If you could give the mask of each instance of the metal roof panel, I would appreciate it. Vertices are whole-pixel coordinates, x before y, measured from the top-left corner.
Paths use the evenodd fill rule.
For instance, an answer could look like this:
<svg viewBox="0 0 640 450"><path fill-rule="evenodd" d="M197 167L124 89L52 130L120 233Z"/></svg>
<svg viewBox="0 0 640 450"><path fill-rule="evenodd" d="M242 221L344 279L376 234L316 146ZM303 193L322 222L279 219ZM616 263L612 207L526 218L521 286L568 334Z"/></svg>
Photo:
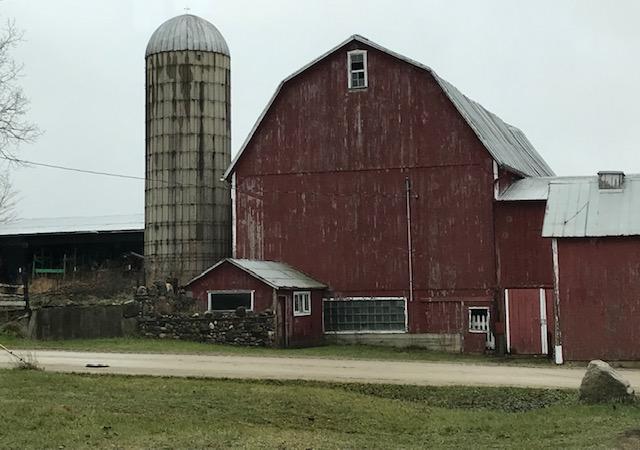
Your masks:
<svg viewBox="0 0 640 450"><path fill-rule="evenodd" d="M13 220L6 223L0 223L0 236L25 235L48 234L83 233L144 231L144 214L134 214L130 215L117 215L85 217L42 218L22 219Z"/></svg>
<svg viewBox="0 0 640 450"><path fill-rule="evenodd" d="M597 177L583 177L581 181L566 182L561 179L549 183L549 195L542 233L543 237L591 237L640 235L640 175L626 175L623 189L599 189Z"/></svg>
<svg viewBox="0 0 640 450"><path fill-rule="evenodd" d="M547 200L548 196L549 184L552 182L563 182L570 183L583 181L586 177L528 177L516 181L504 190L497 198L498 201L517 201L540 200Z"/></svg>
<svg viewBox="0 0 640 450"><path fill-rule="evenodd" d="M205 276L226 261L241 269L272 287L276 289L323 289L327 286L315 280L303 273L282 262L257 260L227 258L219 262L204 272L187 283L188 286L195 281Z"/></svg>

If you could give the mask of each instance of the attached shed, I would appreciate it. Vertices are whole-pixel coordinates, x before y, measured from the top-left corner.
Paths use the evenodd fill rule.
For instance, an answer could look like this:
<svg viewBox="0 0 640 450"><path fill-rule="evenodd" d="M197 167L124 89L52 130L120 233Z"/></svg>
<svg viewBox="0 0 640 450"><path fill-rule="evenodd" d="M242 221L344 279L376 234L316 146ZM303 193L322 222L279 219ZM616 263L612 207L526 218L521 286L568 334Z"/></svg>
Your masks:
<svg viewBox="0 0 640 450"><path fill-rule="evenodd" d="M555 297L559 335L556 350L556 360L633 360L639 359L640 324L640 175L625 175L621 172L602 172L596 177L584 177L580 180L569 183L559 180L550 184L548 201L542 236L552 238L554 259Z"/></svg>
<svg viewBox="0 0 640 450"><path fill-rule="evenodd" d="M276 312L277 322L276 342L282 347L293 347L319 344L323 338L322 309L323 294L326 288L324 284L313 279L307 275L281 262L228 258L219 262L200 275L189 282L186 287L192 294L202 311L232 311L243 306L247 311L261 312L271 310Z"/></svg>

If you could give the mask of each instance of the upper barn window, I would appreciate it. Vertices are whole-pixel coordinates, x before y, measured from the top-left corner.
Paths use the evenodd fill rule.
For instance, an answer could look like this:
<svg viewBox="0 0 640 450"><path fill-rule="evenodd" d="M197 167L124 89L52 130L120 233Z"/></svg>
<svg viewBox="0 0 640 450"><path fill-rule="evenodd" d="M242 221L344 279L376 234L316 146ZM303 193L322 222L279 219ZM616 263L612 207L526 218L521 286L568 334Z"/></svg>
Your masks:
<svg viewBox="0 0 640 450"><path fill-rule="evenodd" d="M349 89L353 89L366 88L368 85L367 62L367 52L363 50L356 50L348 52L348 65L349 85Z"/></svg>

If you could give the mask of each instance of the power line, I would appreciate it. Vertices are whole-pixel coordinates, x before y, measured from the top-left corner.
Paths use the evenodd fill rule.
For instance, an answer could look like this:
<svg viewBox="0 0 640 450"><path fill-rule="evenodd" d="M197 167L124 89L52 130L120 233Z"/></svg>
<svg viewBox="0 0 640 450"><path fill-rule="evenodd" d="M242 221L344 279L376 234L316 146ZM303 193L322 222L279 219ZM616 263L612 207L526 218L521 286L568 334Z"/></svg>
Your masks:
<svg viewBox="0 0 640 450"><path fill-rule="evenodd" d="M221 186L212 186L189 183L172 182L165 180L108 172L92 170L26 160L8 156L0 155L0 159L2 159L21 164L36 166L92 175L107 176L118 178L157 182L180 188L191 187L204 187L213 188ZM314 197L325 197L329 198L350 197L358 197L362 198L371 197L379 197L404 198L404 193L366 192L320 192L313 190L260 190L260 192L252 192L248 190L236 187L236 192L260 199L266 194L308 195ZM225 189L231 189L229 185L225 185Z"/></svg>
<svg viewBox="0 0 640 450"><path fill-rule="evenodd" d="M52 164L42 163L31 161L0 155L0 158L13 162L17 163L30 165L51 168L62 170L98 175L116 177L121 178L141 180L145 180L145 178L137 176L120 174L115 173L83 169L76 168Z"/></svg>

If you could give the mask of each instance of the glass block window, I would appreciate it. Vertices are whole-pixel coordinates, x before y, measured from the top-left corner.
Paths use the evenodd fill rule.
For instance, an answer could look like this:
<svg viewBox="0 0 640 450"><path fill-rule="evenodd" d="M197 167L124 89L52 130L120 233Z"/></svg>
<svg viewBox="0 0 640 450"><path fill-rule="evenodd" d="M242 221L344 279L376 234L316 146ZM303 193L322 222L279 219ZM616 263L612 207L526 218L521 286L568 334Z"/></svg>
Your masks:
<svg viewBox="0 0 640 450"><path fill-rule="evenodd" d="M325 299L323 303L324 307L324 326L325 332L406 332L406 302L404 298L394 297L390 298L380 297L367 298Z"/></svg>
<svg viewBox="0 0 640 450"><path fill-rule="evenodd" d="M357 50L348 52L349 87L351 89L366 88L368 84L367 63L367 55L366 51L360 50Z"/></svg>

